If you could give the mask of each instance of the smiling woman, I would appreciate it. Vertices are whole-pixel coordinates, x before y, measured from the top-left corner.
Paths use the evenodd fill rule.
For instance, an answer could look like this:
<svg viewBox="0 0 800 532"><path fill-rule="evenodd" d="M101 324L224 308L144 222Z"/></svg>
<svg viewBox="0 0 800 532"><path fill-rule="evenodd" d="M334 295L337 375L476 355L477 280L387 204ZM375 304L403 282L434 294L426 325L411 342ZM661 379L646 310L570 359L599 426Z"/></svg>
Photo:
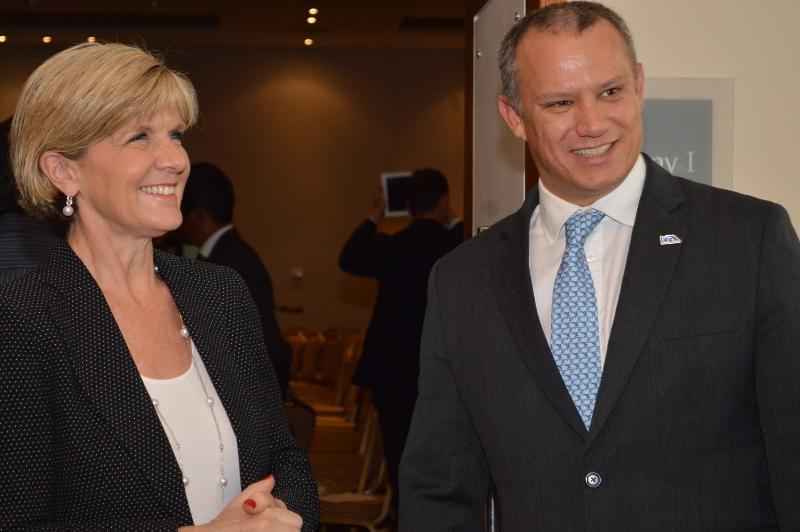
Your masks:
<svg viewBox="0 0 800 532"><path fill-rule="evenodd" d="M0 489L0 529L25 529L34 524L55 529L104 530L316 530L319 510L315 484L306 459L290 433L274 371L264 345L258 313L242 279L230 269L175 257L153 249L152 239L180 226L180 202L191 164L182 144L183 132L195 123L198 111L195 92L189 80L146 51L119 44L81 44L48 58L28 79L16 111L11 132L12 161L23 207L33 215L70 221L66 237L34 272L0 288L0 433L5 434L0 464L5 481Z"/></svg>

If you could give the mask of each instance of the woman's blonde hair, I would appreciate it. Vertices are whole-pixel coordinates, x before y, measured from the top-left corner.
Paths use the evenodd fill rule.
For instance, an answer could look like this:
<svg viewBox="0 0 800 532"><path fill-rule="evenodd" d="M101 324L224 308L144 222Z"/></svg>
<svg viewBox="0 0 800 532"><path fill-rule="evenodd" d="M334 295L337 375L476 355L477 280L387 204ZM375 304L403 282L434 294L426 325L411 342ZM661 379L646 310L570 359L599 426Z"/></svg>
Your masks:
<svg viewBox="0 0 800 532"><path fill-rule="evenodd" d="M166 106L175 109L188 128L195 124L198 113L197 98L194 88L186 76L168 68L161 59L137 47L121 44L84 43L71 47L49 58L33 72L24 85L13 119L10 137L12 166L18 186L21 206L29 213L44 218L58 217L64 196L50 181L38 164L41 155L47 151L55 151L70 159L79 159L92 144L114 133L133 119L148 117Z"/></svg>

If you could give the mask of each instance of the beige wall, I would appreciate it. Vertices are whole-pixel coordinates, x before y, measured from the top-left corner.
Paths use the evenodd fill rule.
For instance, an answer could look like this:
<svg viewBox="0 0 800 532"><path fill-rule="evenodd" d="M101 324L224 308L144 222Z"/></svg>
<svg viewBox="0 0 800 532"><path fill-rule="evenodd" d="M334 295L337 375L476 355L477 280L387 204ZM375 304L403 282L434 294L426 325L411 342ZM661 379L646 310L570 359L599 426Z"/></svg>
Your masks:
<svg viewBox="0 0 800 532"><path fill-rule="evenodd" d="M797 54L800 49L797 26L800 15L800 3L796 0L766 0L758 2L750 0L604 0L608 6L618 11L627 21L633 33L640 61L644 64L645 76L666 77L734 78L734 165L733 188L737 191L778 202L787 207L796 228L800 227L800 182L796 160L800 118L800 64Z"/></svg>
<svg viewBox="0 0 800 532"><path fill-rule="evenodd" d="M203 48L170 53L168 61L187 71L198 90L202 115L199 129L188 135L186 145L192 160L215 162L233 178L238 197L236 223L247 240L257 249L272 275L278 305L304 306L303 315L278 315L282 325L301 324L317 329L332 326L366 327L377 284L340 273L336 262L344 240L368 212L380 172L428 166L439 167L450 179L452 203L460 213L463 200L464 77L462 51L410 50L293 50L289 49ZM0 117L11 113L24 79L47 54L40 49L8 48L0 51L4 74L0 79ZM291 282L289 271L297 266L306 272L303 282ZM387 227L396 230L399 221Z"/></svg>

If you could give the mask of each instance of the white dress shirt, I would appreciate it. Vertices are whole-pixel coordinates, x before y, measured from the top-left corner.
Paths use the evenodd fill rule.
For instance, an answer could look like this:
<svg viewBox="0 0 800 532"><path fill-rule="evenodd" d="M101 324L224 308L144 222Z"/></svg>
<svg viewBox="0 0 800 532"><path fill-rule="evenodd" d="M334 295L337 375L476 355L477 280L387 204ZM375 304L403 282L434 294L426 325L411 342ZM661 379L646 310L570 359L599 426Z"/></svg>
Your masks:
<svg viewBox="0 0 800 532"><path fill-rule="evenodd" d="M593 208L602 212L606 215L588 237L584 247L597 299L601 354L601 366L605 363L608 341L615 313L636 214L645 179L646 169L644 159L640 154L630 173L616 189L586 207L579 207L556 196L546 188L540 180L538 185L539 203L531 217L529 235L529 267L538 316L549 345L551 340L553 286L564 253L566 242L564 223L576 212Z"/></svg>

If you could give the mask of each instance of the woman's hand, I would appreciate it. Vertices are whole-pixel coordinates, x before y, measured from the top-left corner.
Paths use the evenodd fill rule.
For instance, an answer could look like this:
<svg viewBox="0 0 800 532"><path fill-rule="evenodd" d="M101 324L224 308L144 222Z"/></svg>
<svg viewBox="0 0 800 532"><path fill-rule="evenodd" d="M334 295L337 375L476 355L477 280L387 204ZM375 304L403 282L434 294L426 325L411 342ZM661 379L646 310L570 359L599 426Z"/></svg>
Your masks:
<svg viewBox="0 0 800 532"><path fill-rule="evenodd" d="M179 532L235 531L248 532L252 531L275 532L300 532L303 522L301 517L288 509L283 502L273 497L271 493L275 483L274 477L271 475L264 480L251 484L241 494L231 501L221 513L212 521L204 525L180 528Z"/></svg>

